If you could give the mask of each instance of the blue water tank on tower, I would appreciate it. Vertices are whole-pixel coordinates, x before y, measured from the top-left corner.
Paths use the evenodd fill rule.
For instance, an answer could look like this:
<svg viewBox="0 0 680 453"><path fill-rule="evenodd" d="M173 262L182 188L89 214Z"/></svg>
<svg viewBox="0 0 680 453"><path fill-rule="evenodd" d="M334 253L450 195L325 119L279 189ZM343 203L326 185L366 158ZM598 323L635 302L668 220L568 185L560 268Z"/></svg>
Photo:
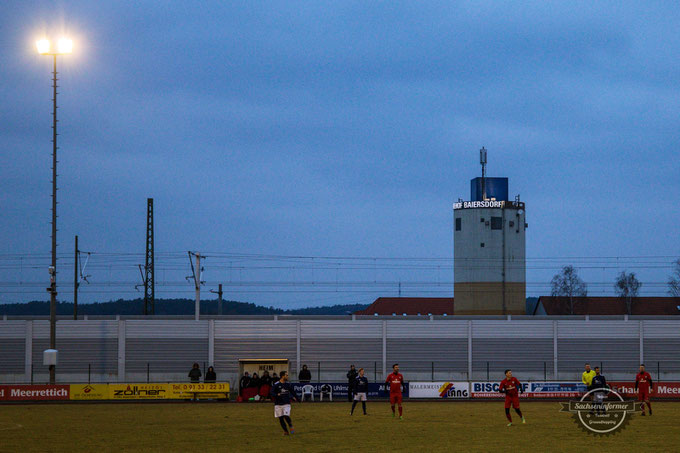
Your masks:
<svg viewBox="0 0 680 453"><path fill-rule="evenodd" d="M501 201L508 201L508 177L486 177L485 180L487 199L493 199ZM482 177L479 177L471 179L471 201L483 201L482 181Z"/></svg>

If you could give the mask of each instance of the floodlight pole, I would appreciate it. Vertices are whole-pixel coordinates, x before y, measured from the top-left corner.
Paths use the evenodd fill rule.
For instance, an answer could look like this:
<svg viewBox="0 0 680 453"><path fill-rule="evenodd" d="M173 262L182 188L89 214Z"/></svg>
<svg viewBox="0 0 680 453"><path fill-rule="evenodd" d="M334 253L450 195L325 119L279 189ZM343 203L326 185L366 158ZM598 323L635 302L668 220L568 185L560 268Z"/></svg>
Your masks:
<svg viewBox="0 0 680 453"><path fill-rule="evenodd" d="M56 251L57 247L57 157L57 86L57 54L52 54L53 58L53 136L52 140L53 144L52 163L52 215L51 254L50 285L49 289L50 295L50 349L56 349L56 298L57 294L56 273L57 255ZM56 378L56 365L50 365L49 370L49 375L50 384L54 385Z"/></svg>

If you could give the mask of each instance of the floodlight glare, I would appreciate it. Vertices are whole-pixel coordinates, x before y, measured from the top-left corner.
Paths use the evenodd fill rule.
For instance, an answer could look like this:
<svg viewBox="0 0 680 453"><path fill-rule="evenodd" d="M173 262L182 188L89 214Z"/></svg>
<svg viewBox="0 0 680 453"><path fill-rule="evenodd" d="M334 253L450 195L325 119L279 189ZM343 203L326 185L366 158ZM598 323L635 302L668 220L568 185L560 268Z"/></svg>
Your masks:
<svg viewBox="0 0 680 453"><path fill-rule="evenodd" d="M36 42L37 49L39 54L45 54L49 53L50 49L50 41L46 39L41 39Z"/></svg>
<svg viewBox="0 0 680 453"><path fill-rule="evenodd" d="M73 41L70 39L65 38L61 38L58 42L58 50L60 54L68 54L72 53L73 47Z"/></svg>

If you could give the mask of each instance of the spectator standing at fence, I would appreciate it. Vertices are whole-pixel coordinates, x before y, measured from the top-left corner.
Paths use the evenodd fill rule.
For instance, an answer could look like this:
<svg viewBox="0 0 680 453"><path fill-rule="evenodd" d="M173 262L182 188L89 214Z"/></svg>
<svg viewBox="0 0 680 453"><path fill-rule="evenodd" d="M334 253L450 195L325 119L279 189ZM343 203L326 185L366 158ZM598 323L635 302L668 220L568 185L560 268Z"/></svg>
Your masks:
<svg viewBox="0 0 680 453"><path fill-rule="evenodd" d="M311 372L308 368L306 364L304 364L298 375L298 381L301 383L308 383L312 380Z"/></svg>
<svg viewBox="0 0 680 453"><path fill-rule="evenodd" d="M276 382L280 381L279 380L279 377L276 372L273 372L272 376L272 380L271 381L272 385Z"/></svg>
<svg viewBox="0 0 680 453"><path fill-rule="evenodd" d="M191 383L199 383L202 375L202 373L199 367L199 363L194 363L192 368L188 374Z"/></svg>
<svg viewBox="0 0 680 453"><path fill-rule="evenodd" d="M350 369L346 375L346 376L348 380L348 401L352 401L353 400L354 388L355 380L358 375L358 374L355 368L355 365L351 364Z"/></svg>
<svg viewBox="0 0 680 453"><path fill-rule="evenodd" d="M216 374L214 369L211 365L206 372L204 379L205 384L206 383L215 383L217 379L216 378Z"/></svg>
<svg viewBox="0 0 680 453"><path fill-rule="evenodd" d="M359 373L354 382L354 387L355 392L351 410L350 415L353 415L353 412L357 404L360 400L362 404L363 414L367 416L366 409L366 405L368 389L368 379L364 375L364 369L360 367Z"/></svg>
<svg viewBox="0 0 680 453"><path fill-rule="evenodd" d="M251 379L249 373L246 371L239 381L239 391L241 396L243 396L243 390L249 387L250 385L250 381Z"/></svg>

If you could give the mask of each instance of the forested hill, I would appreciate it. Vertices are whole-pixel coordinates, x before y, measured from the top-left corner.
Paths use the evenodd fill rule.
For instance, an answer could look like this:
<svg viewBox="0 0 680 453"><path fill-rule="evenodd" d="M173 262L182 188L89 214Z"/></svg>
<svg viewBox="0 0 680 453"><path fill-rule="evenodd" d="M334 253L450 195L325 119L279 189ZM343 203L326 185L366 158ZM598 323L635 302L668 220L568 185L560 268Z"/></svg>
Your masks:
<svg viewBox="0 0 680 453"><path fill-rule="evenodd" d="M353 304L313 307L287 310L234 301L223 301L222 315L271 315L278 314L301 315L346 315L365 308L367 304ZM125 300L121 299L116 301L85 304L78 304L78 315L143 315L143 299ZM49 301L33 301L25 303L0 304L0 316L27 315L45 316L49 314ZM194 315L195 300L186 299L156 299L155 304L155 315ZM201 314L217 314L217 300L210 300L201 302ZM73 315L73 303L58 303L57 310L57 315Z"/></svg>

